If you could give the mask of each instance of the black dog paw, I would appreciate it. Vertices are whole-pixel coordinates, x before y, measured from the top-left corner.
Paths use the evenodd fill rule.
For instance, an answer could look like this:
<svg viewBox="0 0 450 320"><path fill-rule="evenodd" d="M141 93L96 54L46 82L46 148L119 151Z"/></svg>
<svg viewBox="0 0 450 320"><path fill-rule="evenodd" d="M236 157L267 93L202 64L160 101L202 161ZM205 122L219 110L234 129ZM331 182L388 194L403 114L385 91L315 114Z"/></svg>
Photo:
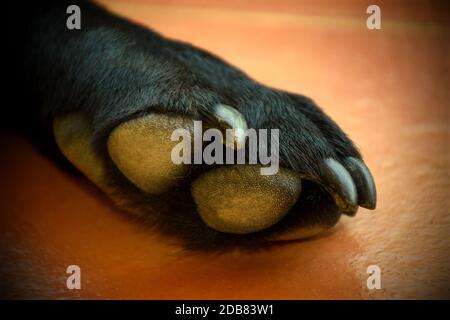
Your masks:
<svg viewBox="0 0 450 320"><path fill-rule="evenodd" d="M173 235L182 237L185 245L203 248L223 248L231 245L252 246L277 240L299 239L315 235L328 229L337 223L341 214L354 215L359 206L373 209L375 205L375 189L372 177L348 138L322 113L321 126L325 124L334 130L332 135L322 129L316 121L320 111L316 110L315 118L309 118L303 108L318 108L311 103L300 106L292 103L289 95L278 93L278 100L283 96L284 107L271 106L270 114L258 113L260 127L255 127L254 121L246 121L252 111L235 109L231 117L226 118L218 116L221 105L212 108L207 117L202 118L203 111L189 115L161 111L161 104L156 112L148 110L118 123L101 139L95 140L95 123L84 113L69 113L54 118L54 134L58 145L65 156L124 208ZM210 128L214 126L218 129L244 127L259 129L279 129L279 168L274 175L261 175L261 165L247 164L176 164L171 156L178 142L172 136L175 130L182 129L194 136L194 120L196 116ZM267 103L256 97L243 106ZM201 151L208 147L208 142L201 145Z"/></svg>
<svg viewBox="0 0 450 320"><path fill-rule="evenodd" d="M261 85L215 56L186 44L166 39L155 33L113 16L94 6L86 10L84 29L75 35L54 31L44 37L43 49L39 51L33 69L41 80L35 87L43 104L42 115L52 123L54 136L61 151L70 161L120 205L163 232L181 238L186 246L200 248L252 247L274 241L310 237L334 226L342 214L355 215L359 206L375 209L376 195L374 182L357 149L341 129L308 98ZM203 130L214 128L223 133L234 129L231 141L224 141L223 151L233 148L246 151L245 164L205 163L175 163L171 155L178 142L173 139L174 130L181 129L195 137L195 121L202 121ZM244 129L277 130L277 141L270 141L264 147L277 155L277 169L274 175L260 174L266 165L249 163L250 138L242 135ZM200 145L200 154L216 140ZM262 149L259 144L253 151L259 154Z"/></svg>

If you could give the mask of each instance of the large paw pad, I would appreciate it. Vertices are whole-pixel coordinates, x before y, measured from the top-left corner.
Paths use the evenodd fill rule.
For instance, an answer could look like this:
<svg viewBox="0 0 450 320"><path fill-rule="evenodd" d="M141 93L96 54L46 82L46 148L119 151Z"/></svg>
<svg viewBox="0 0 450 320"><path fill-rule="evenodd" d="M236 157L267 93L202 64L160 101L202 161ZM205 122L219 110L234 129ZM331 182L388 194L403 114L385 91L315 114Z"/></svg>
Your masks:
<svg viewBox="0 0 450 320"><path fill-rule="evenodd" d="M170 116L154 113L145 116L124 122L115 128L111 133L108 139L108 151L111 158L122 173L134 184L143 191L154 194L159 194L167 191L172 187L180 183L186 176L189 172L189 166L182 164L174 164L171 159L171 152L173 148L177 143L171 140L171 136L173 131L178 128L183 128L193 133L193 123L192 119L180 116Z"/></svg>
<svg viewBox="0 0 450 320"><path fill-rule="evenodd" d="M301 180L299 175L290 170L282 168L276 175L260 175L260 166L254 165L244 166L227 166L212 170L205 173L193 182L191 191L199 213L204 222L213 229L223 232L240 234L261 231L273 225L283 218L298 199L301 189Z"/></svg>

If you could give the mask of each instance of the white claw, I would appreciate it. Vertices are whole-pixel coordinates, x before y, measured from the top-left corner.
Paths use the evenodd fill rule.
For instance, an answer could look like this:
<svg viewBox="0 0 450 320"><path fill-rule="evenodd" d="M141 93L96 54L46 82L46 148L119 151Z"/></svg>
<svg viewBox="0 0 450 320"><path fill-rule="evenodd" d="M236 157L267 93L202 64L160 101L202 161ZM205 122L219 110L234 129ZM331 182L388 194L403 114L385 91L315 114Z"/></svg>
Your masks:
<svg viewBox="0 0 450 320"><path fill-rule="evenodd" d="M226 146L237 150L245 146L246 136L247 130L248 128L246 120L242 114L239 111L232 107L224 104L217 104L214 109L214 117L221 123L225 124L230 129L227 129L227 137L225 142Z"/></svg>

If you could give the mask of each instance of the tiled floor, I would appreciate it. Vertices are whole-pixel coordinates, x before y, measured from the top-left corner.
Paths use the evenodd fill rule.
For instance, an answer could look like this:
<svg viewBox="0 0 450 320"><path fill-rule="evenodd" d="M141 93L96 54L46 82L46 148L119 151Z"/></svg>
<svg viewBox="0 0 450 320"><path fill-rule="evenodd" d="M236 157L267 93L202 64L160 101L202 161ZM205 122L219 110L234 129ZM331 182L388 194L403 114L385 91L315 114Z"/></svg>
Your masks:
<svg viewBox="0 0 450 320"><path fill-rule="evenodd" d="M169 37L187 41L216 53L263 83L310 96L344 129L360 148L377 182L379 200L376 212L362 211L354 218L344 220L334 232L326 237L253 254L234 253L215 257L186 254L131 222L109 204L108 200L82 177L62 171L18 136L7 135L3 141L4 156L0 159L2 200L0 206L0 241L14 244L21 250L14 253L23 264L23 274L31 264L39 276L28 279L29 295L46 297L211 298L359 298L388 297L413 298L450 296L450 278L449 155L449 26L445 22L441 5L416 1L378 2L382 11L382 30L368 30L365 26L367 2L348 0L340 3L320 1L260 1L256 2L187 0L181 1L101 0L110 9L152 28ZM77 293L64 291L65 267L70 264L81 265L86 283ZM377 264L382 270L382 290L370 291L366 288L366 267Z"/></svg>

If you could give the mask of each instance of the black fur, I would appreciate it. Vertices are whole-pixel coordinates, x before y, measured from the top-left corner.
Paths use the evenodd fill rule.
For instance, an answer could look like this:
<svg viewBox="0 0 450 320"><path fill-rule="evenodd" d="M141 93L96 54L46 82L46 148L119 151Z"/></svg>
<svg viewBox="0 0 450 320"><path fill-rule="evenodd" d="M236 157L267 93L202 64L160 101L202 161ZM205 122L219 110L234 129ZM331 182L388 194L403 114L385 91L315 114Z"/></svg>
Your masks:
<svg viewBox="0 0 450 320"><path fill-rule="evenodd" d="M316 106L312 100L303 96L267 87L251 79L242 72L212 54L187 44L165 38L157 33L118 17L89 2L78 3L82 12L82 30L70 31L66 28L66 9L69 3L59 1L36 6L27 15L29 23L23 30L23 48L16 58L16 81L32 109L26 111L29 115L34 114L33 125L41 132L48 132L53 116L71 111L83 111L88 114L95 129L95 144L98 151L109 164L110 172L109 180L130 210L138 212L160 231L182 238L187 247L204 248L228 248L236 245L251 248L263 243L268 236L316 221L332 226L336 223L340 216L331 196L315 183L305 182L299 201L291 211L280 223L259 233L238 236L219 233L208 228L198 217L188 189L189 180L184 188L174 190L160 197L146 195L132 185L114 166L105 149L105 140L112 129L121 122L151 112L187 114L196 119L202 119L202 113L220 102L235 107L244 115L250 128L280 128L280 165L307 174L320 175L320 162L329 157L342 161L349 156L362 158L354 145L338 126ZM164 214L167 210L173 214Z"/></svg>

